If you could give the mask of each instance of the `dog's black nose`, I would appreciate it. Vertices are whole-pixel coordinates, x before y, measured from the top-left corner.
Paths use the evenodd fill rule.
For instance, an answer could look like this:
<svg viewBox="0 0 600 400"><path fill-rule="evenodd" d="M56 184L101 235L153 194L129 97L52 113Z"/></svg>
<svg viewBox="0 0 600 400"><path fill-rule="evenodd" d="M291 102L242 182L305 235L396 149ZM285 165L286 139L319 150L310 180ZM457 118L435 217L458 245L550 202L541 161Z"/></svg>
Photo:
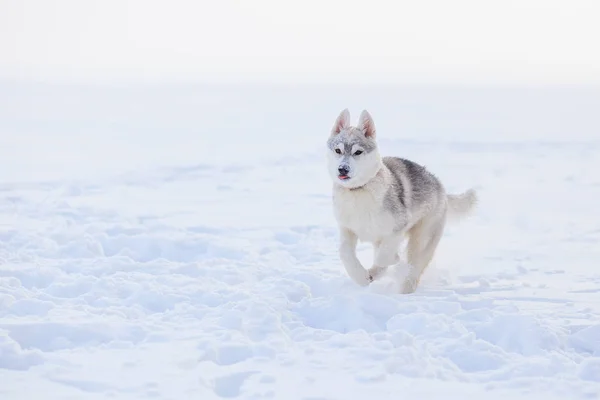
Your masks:
<svg viewBox="0 0 600 400"><path fill-rule="evenodd" d="M340 166L338 169L339 174L340 176L344 176L348 175L349 170L348 168L344 166Z"/></svg>

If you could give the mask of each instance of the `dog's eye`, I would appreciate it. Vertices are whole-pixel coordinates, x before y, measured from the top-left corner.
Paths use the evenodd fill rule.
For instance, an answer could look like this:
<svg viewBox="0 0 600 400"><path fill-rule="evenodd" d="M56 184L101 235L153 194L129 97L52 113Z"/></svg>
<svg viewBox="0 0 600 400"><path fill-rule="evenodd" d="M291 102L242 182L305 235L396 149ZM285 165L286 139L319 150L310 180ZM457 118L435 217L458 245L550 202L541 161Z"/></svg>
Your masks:
<svg viewBox="0 0 600 400"><path fill-rule="evenodd" d="M357 156L363 153L363 151L359 150L358 150L353 154L356 156Z"/></svg>
<svg viewBox="0 0 600 400"><path fill-rule="evenodd" d="M335 151L337 154L341 154L341 150L338 148L336 148Z"/></svg>

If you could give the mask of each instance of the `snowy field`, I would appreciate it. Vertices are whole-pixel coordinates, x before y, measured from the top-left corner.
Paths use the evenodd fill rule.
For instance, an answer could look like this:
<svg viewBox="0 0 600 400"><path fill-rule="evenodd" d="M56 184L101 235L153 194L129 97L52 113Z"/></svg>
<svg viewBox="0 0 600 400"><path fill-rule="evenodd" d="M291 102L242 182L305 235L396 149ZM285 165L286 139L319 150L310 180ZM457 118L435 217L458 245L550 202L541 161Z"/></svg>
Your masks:
<svg viewBox="0 0 600 400"><path fill-rule="evenodd" d="M4 84L0 88L0 400L115 399L272 399L276 400L451 399L600 399L600 89L345 88L171 87L167 88L24 86ZM476 187L480 197L479 209L472 218L448 227L435 258L416 294L394 294L395 281L387 277L364 289L351 283L337 257L338 238L331 208L330 183L325 167L325 141L339 110L349 107L354 122L364 107L375 117L382 154L403 156L425 164L444 181L450 193ZM372 250L361 245L360 258L367 264Z"/></svg>

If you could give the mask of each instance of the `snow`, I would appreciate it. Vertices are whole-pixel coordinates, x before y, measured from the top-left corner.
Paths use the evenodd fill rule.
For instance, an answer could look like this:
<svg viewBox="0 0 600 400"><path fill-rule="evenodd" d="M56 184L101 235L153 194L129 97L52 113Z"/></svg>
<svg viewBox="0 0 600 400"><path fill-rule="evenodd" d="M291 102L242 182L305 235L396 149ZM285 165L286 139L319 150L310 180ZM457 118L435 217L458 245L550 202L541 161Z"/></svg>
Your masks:
<svg viewBox="0 0 600 400"><path fill-rule="evenodd" d="M596 211L600 190L600 92L578 88L425 88L81 87L3 85L0 91L0 397L4 399L279 399L332 400L420 398L463 399L470 395L488 399L587 399L600 397L600 214ZM474 217L449 226L434 260L416 294L397 295L399 269L364 289L351 283L337 257L337 233L331 208L329 179L325 171L324 142L336 115L347 106L355 119L363 107L374 115L383 154L408 157L429 166L453 193L475 186L482 200ZM372 250L360 245L360 258L367 264Z"/></svg>

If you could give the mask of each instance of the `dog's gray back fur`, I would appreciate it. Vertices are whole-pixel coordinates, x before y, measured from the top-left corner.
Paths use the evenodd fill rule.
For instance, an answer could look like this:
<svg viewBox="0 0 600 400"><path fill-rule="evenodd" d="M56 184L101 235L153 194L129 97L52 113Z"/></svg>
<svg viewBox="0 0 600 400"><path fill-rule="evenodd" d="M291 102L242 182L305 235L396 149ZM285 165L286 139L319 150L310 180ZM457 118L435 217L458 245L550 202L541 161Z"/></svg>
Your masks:
<svg viewBox="0 0 600 400"><path fill-rule="evenodd" d="M409 160L398 157L383 157L382 161L384 165L391 173L393 179L390 183L389 188L385 196L384 205L391 213L396 215L403 213L405 209L419 214L429 212L438 205L439 200L445 198L445 190L438 178L421 165Z"/></svg>

